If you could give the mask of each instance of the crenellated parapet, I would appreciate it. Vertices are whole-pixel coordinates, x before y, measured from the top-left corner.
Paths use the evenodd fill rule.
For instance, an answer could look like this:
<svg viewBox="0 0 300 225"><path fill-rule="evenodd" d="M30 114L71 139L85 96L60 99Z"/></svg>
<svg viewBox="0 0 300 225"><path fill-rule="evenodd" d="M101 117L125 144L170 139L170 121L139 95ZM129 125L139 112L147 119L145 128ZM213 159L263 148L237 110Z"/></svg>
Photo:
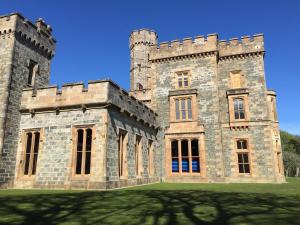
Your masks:
<svg viewBox="0 0 300 225"><path fill-rule="evenodd" d="M151 109L124 90L110 80L89 81L86 89L83 82L66 84L60 89L56 86L51 86L34 90L30 88L25 89L22 94L21 109L21 113L30 113L33 115L36 113L56 111L58 113L65 110L82 110L84 111L90 108L104 108L111 107L133 118L150 126L157 127L156 118L156 113Z"/></svg>
<svg viewBox="0 0 300 225"><path fill-rule="evenodd" d="M233 38L228 41L226 40L220 40L218 43L219 58L226 58L234 56L243 56L259 54L264 53L264 38L263 34L256 34L251 37L249 36L243 36L240 40L237 38Z"/></svg>
<svg viewBox="0 0 300 225"><path fill-rule="evenodd" d="M187 56L200 55L209 55L217 51L218 35L216 34L211 34L206 37L202 36L198 36L194 38L186 38L182 40L174 40L170 42L162 42L157 45L152 45L150 48L149 60L154 61L167 59Z"/></svg>
<svg viewBox="0 0 300 225"><path fill-rule="evenodd" d="M48 58L52 58L54 56L56 40L52 36L52 30L50 26L45 23L42 19L38 19L35 24L34 24L26 19L19 13L13 13L8 15L0 16L0 38L2 39L11 38L15 38L23 44Z"/></svg>
<svg viewBox="0 0 300 225"><path fill-rule="evenodd" d="M129 44L130 50L133 46L137 45L142 44L148 45L155 44L157 43L157 35L155 31L148 29L142 28L144 29L135 30L131 32L129 40Z"/></svg>

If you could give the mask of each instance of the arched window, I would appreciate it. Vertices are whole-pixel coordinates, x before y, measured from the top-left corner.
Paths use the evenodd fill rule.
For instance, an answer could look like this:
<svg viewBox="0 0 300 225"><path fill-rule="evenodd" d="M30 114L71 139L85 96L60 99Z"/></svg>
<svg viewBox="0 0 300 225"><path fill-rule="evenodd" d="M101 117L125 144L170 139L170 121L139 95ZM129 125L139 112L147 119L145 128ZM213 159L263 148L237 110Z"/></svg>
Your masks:
<svg viewBox="0 0 300 225"><path fill-rule="evenodd" d="M234 104L234 115L235 119L245 119L244 101L242 98L237 98L233 100Z"/></svg>

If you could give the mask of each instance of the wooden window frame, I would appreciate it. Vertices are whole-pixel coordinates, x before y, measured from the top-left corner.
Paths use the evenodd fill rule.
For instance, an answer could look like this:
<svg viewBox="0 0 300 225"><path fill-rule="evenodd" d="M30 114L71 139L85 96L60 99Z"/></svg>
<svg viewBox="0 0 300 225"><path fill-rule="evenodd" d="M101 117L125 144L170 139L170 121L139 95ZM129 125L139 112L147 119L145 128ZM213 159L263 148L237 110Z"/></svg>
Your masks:
<svg viewBox="0 0 300 225"><path fill-rule="evenodd" d="M18 175L18 177L22 178L23 179L31 179L35 178L38 170L38 164L39 166L38 159L40 158L39 156L41 153L43 146L43 142L44 130L41 128L35 128L31 129L26 129L22 131L22 140L21 138L22 146L22 150ZM27 143L28 139L26 134L32 133L30 151L29 161L28 170L28 174L25 174L26 159ZM36 135L32 135L36 133L39 133L39 137L38 150L35 168L35 172L33 175L33 165L34 157L35 153L34 152Z"/></svg>
<svg viewBox="0 0 300 225"><path fill-rule="evenodd" d="M75 126L72 128L73 132L73 139L72 137L73 143L73 149L72 168L72 177L81 179L84 178L89 178L93 173L93 167L94 163L93 163L95 147L94 148L95 142L95 126L93 125L77 125L79 126ZM79 174L76 173L77 159L77 155L78 135L78 130L83 130L83 135L82 152L81 169L81 173ZM86 153L86 145L87 137L86 139L87 131L89 128L92 132L91 142L90 159L90 170L88 174L85 174Z"/></svg>

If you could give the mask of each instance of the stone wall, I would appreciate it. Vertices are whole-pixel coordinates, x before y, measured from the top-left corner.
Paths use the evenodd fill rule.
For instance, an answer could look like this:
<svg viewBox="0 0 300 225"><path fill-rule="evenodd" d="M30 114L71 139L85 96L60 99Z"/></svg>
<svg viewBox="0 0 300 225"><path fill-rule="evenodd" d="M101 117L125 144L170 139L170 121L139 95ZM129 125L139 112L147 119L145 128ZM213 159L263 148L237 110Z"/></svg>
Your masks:
<svg viewBox="0 0 300 225"><path fill-rule="evenodd" d="M105 189L105 183L106 179L105 174L105 168L106 162L105 158L106 140L106 127L107 109L87 109L86 111L80 110L70 110L60 111L58 115L56 111L37 113L33 116L28 113L23 113L21 117L17 162L16 174L18 174L15 181L15 188L63 188L67 189L72 188ZM78 178L72 175L74 172L74 164L72 167L72 158L74 155L74 147L75 137L72 133L72 128L83 125L88 125L94 128L95 133L92 142L92 162L91 173L88 177ZM31 179L26 177L22 176L22 170L20 162L24 153L24 140L22 140L22 132L28 129L34 128L41 129L43 134L41 137L42 143L39 152L37 167L37 173Z"/></svg>
<svg viewBox="0 0 300 225"><path fill-rule="evenodd" d="M129 186L141 184L145 184L159 181L159 178L162 165L159 159L162 150L158 148L157 137L157 130L147 127L140 123L127 116L127 117L117 111L113 110L109 112L108 130L107 157L107 175L109 188ZM128 171L128 176L120 180L118 173L118 136L120 129L126 131L128 140L126 156L127 166L126 170ZM142 160L141 162L142 166L142 170L141 175L137 176L135 170L135 139L136 135L142 136ZM148 159L147 155L148 141L152 139L154 146L154 158L153 162L155 163L154 169L154 173L151 177L148 172Z"/></svg>

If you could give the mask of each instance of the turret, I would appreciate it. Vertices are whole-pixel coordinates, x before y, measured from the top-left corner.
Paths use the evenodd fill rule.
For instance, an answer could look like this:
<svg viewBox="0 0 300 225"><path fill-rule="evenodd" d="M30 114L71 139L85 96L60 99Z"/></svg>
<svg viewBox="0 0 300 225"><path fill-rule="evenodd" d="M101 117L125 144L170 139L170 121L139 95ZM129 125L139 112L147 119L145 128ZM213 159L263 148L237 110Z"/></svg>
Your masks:
<svg viewBox="0 0 300 225"><path fill-rule="evenodd" d="M0 101L2 105L0 109L0 187L12 186L15 174L16 156L17 145L19 137L20 111L22 90L29 87L35 90L41 87L47 86L49 82L50 64L52 58L54 54L56 42L52 36L52 30L50 26L45 23L42 19L37 20L35 24L29 21L18 13L13 13L8 15L0 16L0 35L1 39L0 44Z"/></svg>
<svg viewBox="0 0 300 225"><path fill-rule="evenodd" d="M132 91L141 90L145 90L149 89L149 76L148 69L150 64L148 60L149 56L149 45L157 45L157 35L154 31L146 29L139 29L141 30L136 30L131 33L129 42L131 63L130 64L130 90Z"/></svg>

